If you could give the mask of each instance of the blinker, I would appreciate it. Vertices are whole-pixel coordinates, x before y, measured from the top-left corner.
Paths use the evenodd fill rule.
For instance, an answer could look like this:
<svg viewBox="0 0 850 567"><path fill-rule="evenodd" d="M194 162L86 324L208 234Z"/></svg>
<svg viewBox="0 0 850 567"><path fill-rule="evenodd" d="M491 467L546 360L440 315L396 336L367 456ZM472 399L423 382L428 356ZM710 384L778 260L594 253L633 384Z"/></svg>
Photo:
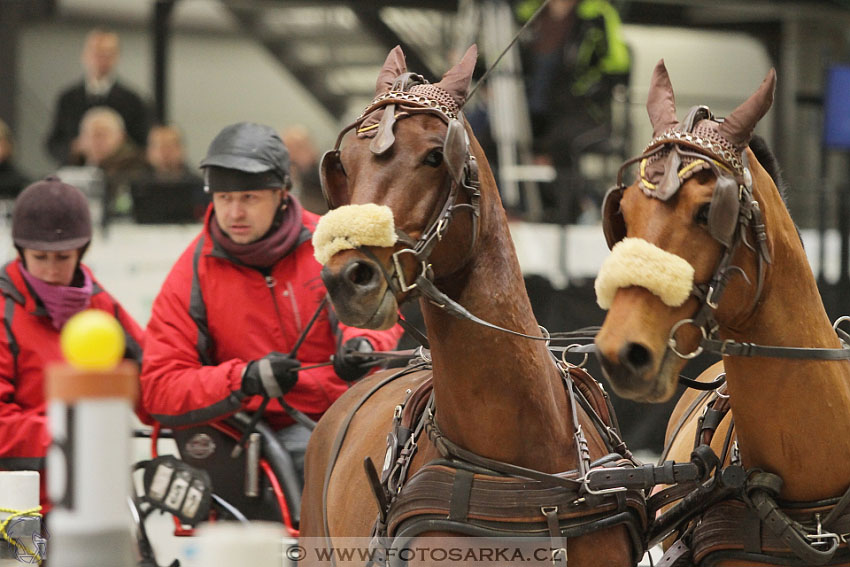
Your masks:
<svg viewBox="0 0 850 567"><path fill-rule="evenodd" d="M709 210L708 221L709 232L714 238L726 247L730 247L733 241L734 233L738 225L738 220L741 203L740 199L738 182L730 175L720 174L717 178Z"/></svg>
<svg viewBox="0 0 850 567"><path fill-rule="evenodd" d="M467 159L468 151L468 147L467 134L461 121L457 119L452 119L449 121L443 149L444 159L450 174L455 183L461 184L463 170Z"/></svg>
<svg viewBox="0 0 850 567"><path fill-rule="evenodd" d="M344 205L348 204L349 196L348 184L345 171L341 163L339 150L329 150L323 156L320 163L320 178L322 191L330 209L334 209Z"/></svg>
<svg viewBox="0 0 850 567"><path fill-rule="evenodd" d="M618 242L624 238L626 234L626 228L624 219L619 205L623 195L623 186L615 186L608 190L604 198L602 206L602 225L607 244L610 250Z"/></svg>

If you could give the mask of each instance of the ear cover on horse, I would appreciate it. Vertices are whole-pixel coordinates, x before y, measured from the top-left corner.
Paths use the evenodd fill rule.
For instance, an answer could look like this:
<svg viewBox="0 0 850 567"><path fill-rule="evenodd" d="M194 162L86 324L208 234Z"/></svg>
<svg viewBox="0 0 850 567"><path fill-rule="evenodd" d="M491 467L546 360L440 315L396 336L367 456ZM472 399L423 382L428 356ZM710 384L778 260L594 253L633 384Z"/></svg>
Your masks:
<svg viewBox="0 0 850 567"><path fill-rule="evenodd" d="M767 113L773 103L776 81L776 74L775 69L771 68L766 77L755 93L725 118L718 128L719 132L737 147L742 148L748 145L755 127L759 120Z"/></svg>
<svg viewBox="0 0 850 567"><path fill-rule="evenodd" d="M434 85L443 89L452 96L458 107L462 107L466 100L478 54L477 44L473 44L468 49L458 64L457 64L444 74L441 80Z"/></svg>
<svg viewBox="0 0 850 567"><path fill-rule="evenodd" d="M401 47L397 44L389 53L377 78L375 94L376 96L390 90L397 77L406 71L406 60Z"/></svg>
<svg viewBox="0 0 850 567"><path fill-rule="evenodd" d="M654 68L646 106L653 129L653 137L656 137L677 124L675 100L671 82L663 59L661 59Z"/></svg>

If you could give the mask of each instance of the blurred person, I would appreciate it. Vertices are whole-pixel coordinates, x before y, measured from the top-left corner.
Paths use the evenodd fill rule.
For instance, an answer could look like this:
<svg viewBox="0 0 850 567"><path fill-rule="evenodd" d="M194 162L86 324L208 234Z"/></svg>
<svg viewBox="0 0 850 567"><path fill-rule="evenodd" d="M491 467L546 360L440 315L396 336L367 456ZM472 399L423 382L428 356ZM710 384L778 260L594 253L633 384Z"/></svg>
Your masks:
<svg viewBox="0 0 850 567"><path fill-rule="evenodd" d="M192 220L202 221L210 197L204 192L203 180L190 169L185 160L185 150L180 130L175 125L156 125L149 131L146 149L146 170L132 182L132 190L134 217L138 222L184 222Z"/></svg>
<svg viewBox="0 0 850 567"><path fill-rule="evenodd" d="M172 125L155 125L148 133L146 149L146 158L148 166L158 179L178 179L186 177L195 178L202 182L201 178L191 171L185 160L185 151L181 134L177 127Z"/></svg>
<svg viewBox="0 0 850 567"><path fill-rule="evenodd" d="M608 0L551 0L531 25L530 37L524 41L523 56L536 162L555 166L558 176L552 189L555 193L554 198L560 206L560 222L574 222L585 196L580 189L573 191L581 182L577 161L582 152L607 142L611 134L611 109L612 93L614 86L627 80L631 65L629 50L623 38L619 14ZM517 6L518 19L527 21L541 4L541 0L525 0Z"/></svg>
<svg viewBox="0 0 850 567"><path fill-rule="evenodd" d="M307 128L302 125L295 125L284 130L281 137L289 151L294 192L306 209L320 215L326 213L328 209L321 187L321 181L319 175L319 160L320 156Z"/></svg>
<svg viewBox="0 0 850 567"><path fill-rule="evenodd" d="M92 238L92 225L87 201L82 192L53 176L26 187L16 200L12 220L12 239L19 256L5 265L0 272L0 292L5 303L3 319L5 332L0 332L0 470L41 470L41 505L49 507L44 489L44 460L50 441L44 392L44 369L47 363L64 361L60 346L60 331L67 320L84 309L100 309L114 315L124 330L126 345L124 358L142 364L143 330L117 301L103 289L88 267L81 262ZM137 407L137 414L144 423L152 423L145 413Z"/></svg>
<svg viewBox="0 0 850 567"><path fill-rule="evenodd" d="M129 137L139 147L144 147L149 126L149 109L140 96L116 77L115 70L120 56L120 41L117 33L101 29L93 29L86 37L81 58L85 73L83 80L62 91L56 102L51 130L46 142L47 151L60 165L73 164L79 162L81 151L79 137L81 120L86 111L97 106L106 106L112 108L122 117Z"/></svg>
<svg viewBox="0 0 850 567"><path fill-rule="evenodd" d="M351 384L371 369L354 351L363 353L394 348L402 332L399 325L385 331L363 330L339 324L329 307L323 304L327 292L320 278L321 265L315 260L311 237L319 216L304 209L291 192L289 152L272 127L245 122L226 126L213 140L201 165L212 199L201 232L176 261L155 300L147 329L147 340L141 380L144 406L165 427L182 427L218 420L241 410L257 411L264 397L272 399L263 416L292 456L303 483L303 456L311 430L294 420L277 401L281 397L291 406L316 421ZM295 355L289 354L315 314L319 314ZM333 354L333 365L300 371L300 367L327 363Z"/></svg>
<svg viewBox="0 0 850 567"><path fill-rule="evenodd" d="M143 153L127 136L124 123L120 115L111 108L102 106L89 109L81 119L78 147L80 152L78 165L96 166L102 170L105 178L104 197L103 203L105 219L117 215L125 215L130 212L132 205L129 186L131 181L144 172L145 164Z"/></svg>
<svg viewBox="0 0 850 567"><path fill-rule="evenodd" d="M14 199L29 183L28 178L20 172L13 162L14 143L11 130L5 122L0 119L0 199Z"/></svg>

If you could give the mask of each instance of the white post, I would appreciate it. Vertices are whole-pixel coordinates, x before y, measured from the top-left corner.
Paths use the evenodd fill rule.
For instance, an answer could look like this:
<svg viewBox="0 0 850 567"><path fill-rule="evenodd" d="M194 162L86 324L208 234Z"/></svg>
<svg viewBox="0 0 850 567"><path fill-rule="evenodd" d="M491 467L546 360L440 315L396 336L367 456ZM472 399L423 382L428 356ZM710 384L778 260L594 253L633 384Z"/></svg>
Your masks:
<svg viewBox="0 0 850 567"><path fill-rule="evenodd" d="M137 395L138 386L136 366L129 362L123 362L114 369L105 371L76 369L66 364L49 366L46 373L48 415L53 442L47 457L48 494L54 506L50 516L50 536L48 552L50 564L65 567L133 567L134 557L127 499L130 494L130 439L133 402Z"/></svg>

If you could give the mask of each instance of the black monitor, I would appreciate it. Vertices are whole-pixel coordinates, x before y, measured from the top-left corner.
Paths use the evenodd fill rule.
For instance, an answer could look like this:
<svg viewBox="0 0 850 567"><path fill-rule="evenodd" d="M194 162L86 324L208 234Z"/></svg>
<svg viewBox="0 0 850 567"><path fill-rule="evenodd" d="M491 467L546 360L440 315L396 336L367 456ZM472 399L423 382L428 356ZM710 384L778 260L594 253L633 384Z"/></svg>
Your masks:
<svg viewBox="0 0 850 567"><path fill-rule="evenodd" d="M135 222L143 224L166 224L196 222L200 221L207 204L208 200L203 191L202 181L198 179L165 180L149 179L135 180L131 185L131 193L133 204L133 218Z"/></svg>

